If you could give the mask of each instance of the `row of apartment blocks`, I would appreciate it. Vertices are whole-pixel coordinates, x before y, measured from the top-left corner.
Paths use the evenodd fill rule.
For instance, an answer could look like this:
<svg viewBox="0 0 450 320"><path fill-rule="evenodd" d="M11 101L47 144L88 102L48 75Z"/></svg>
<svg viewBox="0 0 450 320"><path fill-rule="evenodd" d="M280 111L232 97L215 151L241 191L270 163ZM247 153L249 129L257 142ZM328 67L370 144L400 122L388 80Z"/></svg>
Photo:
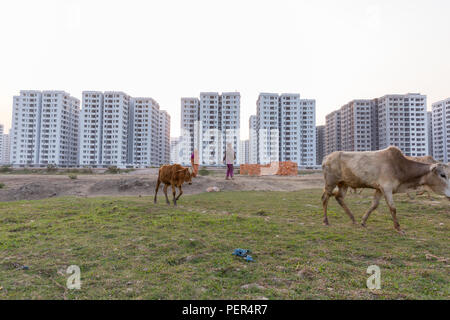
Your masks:
<svg viewBox="0 0 450 320"><path fill-rule="evenodd" d="M433 103L431 112L427 112L426 96L418 93L410 93L403 95L386 95L380 98L359 100L354 100L327 115L325 127L318 127L317 130L323 138L317 140L317 146L321 148L318 152L318 164L321 160L320 155L324 156L338 150L347 151L366 151L383 149L391 145L398 146L407 156L420 156L431 155L437 160L448 163L450 146L450 99Z"/></svg>
<svg viewBox="0 0 450 320"><path fill-rule="evenodd" d="M257 101L257 114L250 117L250 132L248 140L240 141L240 94L236 92L227 92L220 94L216 92L202 92L199 98L181 98L181 131L182 135L178 138L173 138L171 142L171 163L189 164L191 152L195 149L199 149L199 164L204 165L222 165L226 146L229 141L232 145L236 154L236 163L259 163L264 164L274 161L296 161L300 167L312 167L316 165L315 100L301 99L299 94L291 94L261 93Z"/></svg>
<svg viewBox="0 0 450 320"><path fill-rule="evenodd" d="M166 111L160 110L157 102L151 98L134 98L122 92L109 91L105 92L95 91L82 91L82 108L80 112L80 101L64 91L48 91L22 90L19 96L13 97L13 115L12 119L10 163L19 166L39 166L51 164L64 167L77 166L103 167L113 165L121 167L130 166L157 166L170 161L170 117Z"/></svg>

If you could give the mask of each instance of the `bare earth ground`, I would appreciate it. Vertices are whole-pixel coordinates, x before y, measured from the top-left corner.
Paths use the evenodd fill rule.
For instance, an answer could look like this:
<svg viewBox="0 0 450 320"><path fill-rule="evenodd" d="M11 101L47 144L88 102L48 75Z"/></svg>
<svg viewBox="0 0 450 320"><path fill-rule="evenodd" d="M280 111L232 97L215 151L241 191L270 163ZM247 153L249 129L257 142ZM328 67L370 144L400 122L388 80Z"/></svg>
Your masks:
<svg viewBox="0 0 450 320"><path fill-rule="evenodd" d="M136 170L126 174L110 174L78 175L76 179L70 179L67 175L31 174L10 174L0 175L0 182L6 186L0 190L0 201L33 200L55 197L66 196L94 197L103 196L145 196L154 195L157 177L157 169ZM193 180L193 185L183 185L183 194L198 194L206 191L208 187L216 186L222 191L293 191L323 187L323 177L321 173L314 173L293 177L271 176L257 177L236 175L234 180L224 180L224 174L220 171L207 176L199 176ZM158 195L163 195L162 187Z"/></svg>

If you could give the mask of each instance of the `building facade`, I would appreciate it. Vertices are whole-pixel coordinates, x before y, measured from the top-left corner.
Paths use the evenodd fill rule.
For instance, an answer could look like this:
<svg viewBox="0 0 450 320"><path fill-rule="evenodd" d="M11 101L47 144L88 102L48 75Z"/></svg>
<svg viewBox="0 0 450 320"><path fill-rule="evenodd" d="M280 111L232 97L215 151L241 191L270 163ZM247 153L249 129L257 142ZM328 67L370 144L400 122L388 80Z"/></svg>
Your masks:
<svg viewBox="0 0 450 320"><path fill-rule="evenodd" d="M240 143L240 153L239 164L248 164L249 162L249 140L241 140Z"/></svg>
<svg viewBox="0 0 450 320"><path fill-rule="evenodd" d="M341 114L340 110L336 110L326 116L325 135L325 155L331 154L333 152L337 151L342 150L341 141Z"/></svg>
<svg viewBox="0 0 450 320"><path fill-rule="evenodd" d="M257 150L258 150L257 146L258 142L257 131L257 119L255 115L251 115L249 119L249 162L250 164L254 164L258 163L257 156Z"/></svg>
<svg viewBox="0 0 450 320"><path fill-rule="evenodd" d="M450 162L450 98L433 103L432 106L432 128L433 132L432 136L433 142L433 157L437 160L446 163Z"/></svg>
<svg viewBox="0 0 450 320"><path fill-rule="evenodd" d="M373 100L354 100L341 107L340 111L341 123L340 129L341 143L341 149L344 151L367 151L374 150L374 145L372 142L377 138L372 136L374 123L373 122L373 110L375 107Z"/></svg>
<svg viewBox="0 0 450 320"><path fill-rule="evenodd" d="M377 99L378 119L378 137L379 149L383 149L392 145L399 147L406 156L427 156L428 150L427 123L426 96L418 93L409 93L404 95L387 95Z"/></svg>
<svg viewBox="0 0 450 320"><path fill-rule="evenodd" d="M0 163L4 165L9 165L10 163L10 135L8 134L3 134L2 141L2 149L0 150L0 154L1 160L0 158Z"/></svg>
<svg viewBox="0 0 450 320"><path fill-rule="evenodd" d="M323 125L321 126L316 126L316 165L322 165L322 162L325 155L325 126Z"/></svg>
<svg viewBox="0 0 450 320"><path fill-rule="evenodd" d="M18 166L42 165L73 166L77 164L78 144L79 106L79 100L62 91L48 91L22 90L19 96L13 96L13 114L12 119L10 155L11 163Z"/></svg>

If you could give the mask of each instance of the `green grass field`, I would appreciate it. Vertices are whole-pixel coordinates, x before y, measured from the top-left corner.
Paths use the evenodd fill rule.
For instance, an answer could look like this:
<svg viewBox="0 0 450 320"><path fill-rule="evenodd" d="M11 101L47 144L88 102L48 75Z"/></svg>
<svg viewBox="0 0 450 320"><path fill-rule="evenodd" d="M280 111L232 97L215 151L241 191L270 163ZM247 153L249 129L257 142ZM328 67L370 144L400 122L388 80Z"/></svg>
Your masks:
<svg viewBox="0 0 450 320"><path fill-rule="evenodd" d="M329 213L330 227L322 226L321 190L307 190L298 192L231 192L209 193L181 197L178 208L168 207L160 195L158 205L153 204L150 197L82 198L55 198L43 200L0 203L0 299L281 299L450 299L450 271L448 262L426 257L427 253L444 259L449 257L450 206L446 199L430 202L421 196L412 202L404 196L396 196L399 220L408 235L402 236L394 231L389 213L384 203L372 214L366 229L353 225L334 200L330 200ZM352 195L348 196L348 203L359 221L370 204L370 193L366 192L363 197ZM366 288L367 267L374 264L381 268L381 290L372 291ZM66 286L68 265L78 265L81 269L81 290L68 290ZM234 248L251 249L255 262L247 262L231 254Z"/></svg>

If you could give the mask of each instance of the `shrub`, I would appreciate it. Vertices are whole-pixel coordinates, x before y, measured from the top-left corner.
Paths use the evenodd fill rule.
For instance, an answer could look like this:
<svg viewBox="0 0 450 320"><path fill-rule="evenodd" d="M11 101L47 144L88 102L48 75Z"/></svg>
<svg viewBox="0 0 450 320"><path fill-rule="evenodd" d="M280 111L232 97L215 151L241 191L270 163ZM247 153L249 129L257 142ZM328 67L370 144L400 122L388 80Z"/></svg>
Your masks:
<svg viewBox="0 0 450 320"><path fill-rule="evenodd" d="M112 174L116 174L120 173L120 169L116 166L109 166L105 172L106 173Z"/></svg>
<svg viewBox="0 0 450 320"><path fill-rule="evenodd" d="M48 164L47 167L47 172L53 172L57 171L57 169L56 165L52 164Z"/></svg>
<svg viewBox="0 0 450 320"><path fill-rule="evenodd" d="M68 177L73 180L77 179L77 175L73 174L70 174Z"/></svg>
<svg viewBox="0 0 450 320"><path fill-rule="evenodd" d="M12 170L11 165L4 165L0 168L0 172L3 173L11 172Z"/></svg>
<svg viewBox="0 0 450 320"><path fill-rule="evenodd" d="M1 183L0 184L0 189L4 188L5 186L5 184Z"/></svg>
<svg viewBox="0 0 450 320"><path fill-rule="evenodd" d="M198 173L200 174L198 175L205 176L206 176L210 174L210 171L206 170L208 169L203 168L201 169L200 169Z"/></svg>

